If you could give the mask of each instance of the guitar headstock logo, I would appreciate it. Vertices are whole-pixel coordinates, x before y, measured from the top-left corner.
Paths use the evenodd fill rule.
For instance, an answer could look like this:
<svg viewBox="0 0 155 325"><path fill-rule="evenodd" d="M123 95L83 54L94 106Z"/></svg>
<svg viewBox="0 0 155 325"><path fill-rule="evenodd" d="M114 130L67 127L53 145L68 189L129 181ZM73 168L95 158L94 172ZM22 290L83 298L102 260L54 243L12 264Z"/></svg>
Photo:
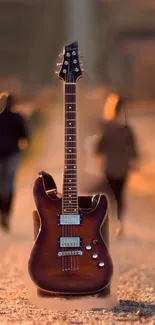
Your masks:
<svg viewBox="0 0 155 325"><path fill-rule="evenodd" d="M63 54L59 56L62 58L62 62L57 64L57 66L60 66L60 70L61 71L57 72L60 79L67 83L74 83L79 80L82 76L82 72L83 70L81 67L80 58L79 60L78 42L74 42L64 47L63 52Z"/></svg>

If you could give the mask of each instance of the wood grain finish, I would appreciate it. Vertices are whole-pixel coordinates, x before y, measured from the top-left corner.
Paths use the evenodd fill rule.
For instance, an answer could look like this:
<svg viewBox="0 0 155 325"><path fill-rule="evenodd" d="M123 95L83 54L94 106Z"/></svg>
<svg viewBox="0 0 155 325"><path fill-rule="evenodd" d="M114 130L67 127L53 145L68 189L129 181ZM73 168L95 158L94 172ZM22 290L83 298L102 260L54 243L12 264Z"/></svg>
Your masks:
<svg viewBox="0 0 155 325"><path fill-rule="evenodd" d="M79 269L70 271L62 271L62 258L57 255L60 250L57 239L62 235L62 226L58 226L58 216L61 212L62 202L62 198L55 197L55 199L49 198L45 191L42 177L40 177L35 181L34 188L34 195L35 201L40 218L41 228L33 247L29 260L28 266L30 275L35 284L42 289L52 292L62 294L82 294L95 293L100 291L110 283L113 271L112 261L107 248L101 236L101 227L106 217L107 207L107 200L105 196L101 195L95 208L88 213L84 212L79 209L79 213L82 214L82 224L79 226L74 226L72 235L82 237L82 247L80 248L83 252L83 255L78 257L78 261ZM85 246L92 243L90 242L94 239L98 239L98 245L92 245L92 251L86 251ZM92 253L97 253L99 257L96 261L91 258ZM102 260L105 264L104 268L98 268L98 262ZM70 257L68 257L68 266L71 262Z"/></svg>

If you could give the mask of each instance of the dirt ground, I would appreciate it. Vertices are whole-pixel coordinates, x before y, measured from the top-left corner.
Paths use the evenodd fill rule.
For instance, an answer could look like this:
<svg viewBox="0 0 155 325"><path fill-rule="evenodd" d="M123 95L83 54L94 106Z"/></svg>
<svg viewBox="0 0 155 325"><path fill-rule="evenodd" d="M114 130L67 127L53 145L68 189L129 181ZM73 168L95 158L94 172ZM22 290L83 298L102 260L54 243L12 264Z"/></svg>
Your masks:
<svg viewBox="0 0 155 325"><path fill-rule="evenodd" d="M119 283L117 289L117 297L119 301L119 305L109 310L101 308L88 310L55 311L45 308L39 308L32 304L29 298L29 294L25 280L25 272L28 254L30 252L33 242L33 233L32 212L35 207L32 194L32 187L38 171L43 169L51 173L54 177L61 192L62 144L62 140L60 136L54 145L51 145L51 139L53 138L60 121L57 119L54 126L50 122L46 132L46 144L39 158L32 163L27 168L21 167L18 179L12 224L11 235L6 235L1 230L0 235L1 241L0 258L0 324L4 325L21 324L19 325L85 324L89 325L100 324L110 325L121 324L155 324L155 260L154 256L155 238L155 232L154 199L152 193L154 186L154 181L155 164L153 164L153 158L148 161L143 162L140 175L136 174L130 179L127 197L127 206L124 225L125 229L125 236L117 240L117 247L119 259ZM145 126L145 120L141 119L141 124L137 128L137 132L143 127L145 134L150 131ZM148 178L149 171L152 176ZM150 171L145 165L149 166Z"/></svg>

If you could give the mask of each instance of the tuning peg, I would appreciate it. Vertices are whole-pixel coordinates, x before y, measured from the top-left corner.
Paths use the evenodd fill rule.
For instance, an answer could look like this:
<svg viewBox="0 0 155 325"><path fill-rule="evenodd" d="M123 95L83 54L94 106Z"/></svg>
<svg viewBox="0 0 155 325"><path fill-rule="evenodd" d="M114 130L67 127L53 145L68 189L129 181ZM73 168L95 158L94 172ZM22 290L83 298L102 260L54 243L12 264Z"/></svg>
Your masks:
<svg viewBox="0 0 155 325"><path fill-rule="evenodd" d="M61 59L63 57L63 53L60 53L59 56Z"/></svg>

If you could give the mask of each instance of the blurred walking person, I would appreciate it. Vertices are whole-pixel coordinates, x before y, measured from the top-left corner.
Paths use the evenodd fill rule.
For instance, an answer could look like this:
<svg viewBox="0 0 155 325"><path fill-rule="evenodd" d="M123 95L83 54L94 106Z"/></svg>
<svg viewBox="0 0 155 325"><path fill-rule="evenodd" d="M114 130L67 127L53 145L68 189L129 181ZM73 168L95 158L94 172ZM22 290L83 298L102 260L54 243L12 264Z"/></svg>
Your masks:
<svg viewBox="0 0 155 325"><path fill-rule="evenodd" d="M123 230L122 225L124 210L125 206L124 199L124 193L127 183L129 174L132 169L137 169L139 166L139 155L136 138L134 133L132 127L124 122L124 107L128 101L126 99L120 98L116 94L111 94L110 100L106 103L105 112L105 118L104 129L97 144L96 149L97 158L99 158L104 173L113 193L117 203L117 212L118 218L120 222L120 226L117 230L117 235L121 234Z"/></svg>
<svg viewBox="0 0 155 325"><path fill-rule="evenodd" d="M17 101L16 97L11 94L7 97L5 109L0 115L0 222L1 226L5 231L9 231L10 227L10 219L12 208L12 204L14 196L15 190L15 177L17 169L20 159L20 153L21 149L26 149L28 145L28 132L25 119L18 113L13 112L14 108L16 107Z"/></svg>

